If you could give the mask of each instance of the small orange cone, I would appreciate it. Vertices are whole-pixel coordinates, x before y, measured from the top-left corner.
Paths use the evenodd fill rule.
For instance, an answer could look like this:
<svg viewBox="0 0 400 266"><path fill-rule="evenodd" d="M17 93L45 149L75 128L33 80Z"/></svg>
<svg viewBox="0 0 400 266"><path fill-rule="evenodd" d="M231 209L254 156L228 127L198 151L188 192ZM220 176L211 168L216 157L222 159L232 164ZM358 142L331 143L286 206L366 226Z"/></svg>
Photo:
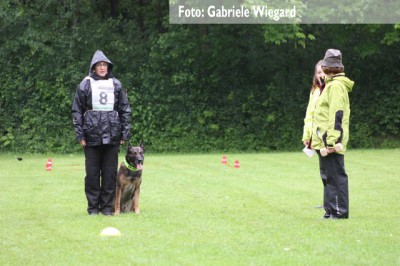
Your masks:
<svg viewBox="0 0 400 266"><path fill-rule="evenodd" d="M46 164L46 171L51 171L52 169L52 160L50 159L49 158Z"/></svg>
<svg viewBox="0 0 400 266"><path fill-rule="evenodd" d="M240 164L239 160L236 160L234 164L234 168L240 168Z"/></svg>
<svg viewBox="0 0 400 266"><path fill-rule="evenodd" d="M224 154L221 160L221 163L226 165L227 163L227 158Z"/></svg>

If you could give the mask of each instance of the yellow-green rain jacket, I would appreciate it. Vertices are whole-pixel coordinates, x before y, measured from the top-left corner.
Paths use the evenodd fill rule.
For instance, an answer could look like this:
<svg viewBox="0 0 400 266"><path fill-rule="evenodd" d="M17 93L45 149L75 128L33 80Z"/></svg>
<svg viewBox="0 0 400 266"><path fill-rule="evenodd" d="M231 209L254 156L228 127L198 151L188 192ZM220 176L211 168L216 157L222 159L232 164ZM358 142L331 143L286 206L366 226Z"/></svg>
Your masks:
<svg viewBox="0 0 400 266"><path fill-rule="evenodd" d="M312 129L312 148L318 150L324 147L333 147L337 143L341 143L343 147L342 151L337 153L344 154L349 138L349 129L350 105L348 93L352 91L354 84L354 82L347 78L343 72L339 74L331 77L325 77L325 87L318 100L315 108Z"/></svg>
<svg viewBox="0 0 400 266"><path fill-rule="evenodd" d="M317 85L312 93L310 93L309 101L308 104L305 117L304 119L304 123L302 141L311 140L311 136L313 120L314 112L316 104L320 94L320 89Z"/></svg>

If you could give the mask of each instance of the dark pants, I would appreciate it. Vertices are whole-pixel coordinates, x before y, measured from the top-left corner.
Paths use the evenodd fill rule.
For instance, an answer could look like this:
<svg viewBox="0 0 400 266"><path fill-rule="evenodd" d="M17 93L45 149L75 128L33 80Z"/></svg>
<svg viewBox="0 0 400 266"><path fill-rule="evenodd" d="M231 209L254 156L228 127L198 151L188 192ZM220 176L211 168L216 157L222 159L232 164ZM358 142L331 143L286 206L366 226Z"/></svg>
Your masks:
<svg viewBox="0 0 400 266"><path fill-rule="evenodd" d="M320 175L323 185L323 206L325 206L325 197L327 181L327 175L326 171L323 166L323 161L322 161L324 157L320 156L320 154L318 150L319 159Z"/></svg>
<svg viewBox="0 0 400 266"><path fill-rule="evenodd" d="M113 206L112 206L115 193L118 162L118 157L119 145L102 145L98 146L85 146L85 165L86 169L85 186L85 192L88 203L88 207L87 211L90 213L105 212L112 212Z"/></svg>
<svg viewBox="0 0 400 266"><path fill-rule="evenodd" d="M348 181L348 177L345 170L344 161L344 155L333 153L323 157L318 153L320 166L320 170L321 176L323 180L324 186L324 208L327 214L329 214L333 217L338 218L349 218L349 202ZM326 181L324 183L324 177L326 177Z"/></svg>

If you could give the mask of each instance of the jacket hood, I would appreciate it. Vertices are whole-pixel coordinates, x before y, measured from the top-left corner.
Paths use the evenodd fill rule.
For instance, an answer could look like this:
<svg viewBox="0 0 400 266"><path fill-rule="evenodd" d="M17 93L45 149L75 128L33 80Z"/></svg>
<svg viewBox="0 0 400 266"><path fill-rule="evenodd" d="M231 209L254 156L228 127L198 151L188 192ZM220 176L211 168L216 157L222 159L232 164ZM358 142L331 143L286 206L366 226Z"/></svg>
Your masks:
<svg viewBox="0 0 400 266"><path fill-rule="evenodd" d="M327 79L329 80L327 81L331 81L336 80L341 82L346 88L348 92L351 92L353 88L354 84L354 81L351 80L345 76L343 75L345 74L340 74Z"/></svg>
<svg viewBox="0 0 400 266"><path fill-rule="evenodd" d="M101 50L97 50L94 54L92 58L89 70L89 75L90 75L95 64L102 61L107 62L109 64L108 73L111 73L113 66L112 62L109 60Z"/></svg>

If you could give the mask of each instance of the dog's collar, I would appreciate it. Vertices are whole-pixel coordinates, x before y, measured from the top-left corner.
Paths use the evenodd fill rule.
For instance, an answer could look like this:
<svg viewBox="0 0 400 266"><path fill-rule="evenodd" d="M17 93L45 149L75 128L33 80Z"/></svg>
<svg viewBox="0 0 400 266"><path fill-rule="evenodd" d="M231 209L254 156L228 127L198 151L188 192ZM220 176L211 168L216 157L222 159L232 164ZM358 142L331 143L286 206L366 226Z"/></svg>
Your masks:
<svg viewBox="0 0 400 266"><path fill-rule="evenodd" d="M132 166L127 162L126 158L125 157L124 162L125 166L131 171L140 171L138 169Z"/></svg>

